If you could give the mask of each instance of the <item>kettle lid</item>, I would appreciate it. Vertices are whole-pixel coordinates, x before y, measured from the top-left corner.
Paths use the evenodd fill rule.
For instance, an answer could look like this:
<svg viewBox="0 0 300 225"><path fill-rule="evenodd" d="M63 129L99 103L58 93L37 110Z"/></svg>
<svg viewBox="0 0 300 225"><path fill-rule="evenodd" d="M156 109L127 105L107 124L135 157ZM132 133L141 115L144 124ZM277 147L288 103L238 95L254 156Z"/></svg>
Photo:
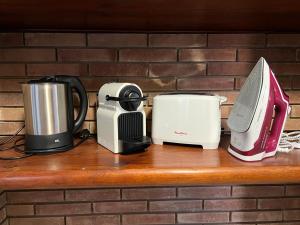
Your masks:
<svg viewBox="0 0 300 225"><path fill-rule="evenodd" d="M46 77L42 77L41 79L30 80L26 83L31 84L47 83L59 83L64 84L67 82L60 81L56 81L58 80L54 77L56 76L44 76Z"/></svg>

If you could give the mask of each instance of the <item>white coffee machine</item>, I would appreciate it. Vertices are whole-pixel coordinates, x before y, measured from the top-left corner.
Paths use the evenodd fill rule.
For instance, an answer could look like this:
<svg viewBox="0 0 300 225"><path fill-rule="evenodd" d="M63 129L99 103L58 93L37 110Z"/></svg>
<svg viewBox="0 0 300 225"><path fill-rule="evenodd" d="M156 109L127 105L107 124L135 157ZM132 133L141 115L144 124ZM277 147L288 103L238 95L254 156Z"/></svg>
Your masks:
<svg viewBox="0 0 300 225"><path fill-rule="evenodd" d="M98 143L105 147L114 153L121 153L125 154L134 152L144 150L150 145L150 138L146 136L146 118L143 106L143 102L147 98L143 96L142 91L136 84L128 83L105 83L100 89L98 95L97 124L97 137Z"/></svg>

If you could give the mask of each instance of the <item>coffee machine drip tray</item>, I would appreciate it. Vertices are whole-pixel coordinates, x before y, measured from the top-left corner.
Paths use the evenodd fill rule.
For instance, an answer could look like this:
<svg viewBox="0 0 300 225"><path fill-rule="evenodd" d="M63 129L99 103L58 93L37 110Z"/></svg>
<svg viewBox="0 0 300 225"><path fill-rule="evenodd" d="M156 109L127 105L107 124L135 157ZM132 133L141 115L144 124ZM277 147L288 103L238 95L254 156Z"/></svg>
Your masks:
<svg viewBox="0 0 300 225"><path fill-rule="evenodd" d="M143 136L143 137L132 139L126 139L120 140L120 138L118 142L119 144L119 149L123 150L122 151L122 154L128 154L130 153L143 151L148 147L150 146L151 142L151 138L147 136Z"/></svg>

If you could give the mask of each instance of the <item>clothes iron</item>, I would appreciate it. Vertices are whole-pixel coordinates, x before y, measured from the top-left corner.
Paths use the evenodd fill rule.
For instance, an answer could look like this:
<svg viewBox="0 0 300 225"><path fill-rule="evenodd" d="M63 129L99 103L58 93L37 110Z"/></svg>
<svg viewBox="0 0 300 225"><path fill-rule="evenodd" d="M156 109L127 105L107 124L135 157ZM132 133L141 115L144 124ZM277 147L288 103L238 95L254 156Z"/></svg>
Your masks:
<svg viewBox="0 0 300 225"><path fill-rule="evenodd" d="M227 122L231 132L231 138L228 150L233 156L245 161L256 161L261 160L264 158L274 156L277 150L279 142L284 126L289 110L289 98L281 88L274 74L267 63L264 58L260 58L258 62L253 69L242 88L238 97L231 111ZM273 114L274 116L272 121Z"/></svg>

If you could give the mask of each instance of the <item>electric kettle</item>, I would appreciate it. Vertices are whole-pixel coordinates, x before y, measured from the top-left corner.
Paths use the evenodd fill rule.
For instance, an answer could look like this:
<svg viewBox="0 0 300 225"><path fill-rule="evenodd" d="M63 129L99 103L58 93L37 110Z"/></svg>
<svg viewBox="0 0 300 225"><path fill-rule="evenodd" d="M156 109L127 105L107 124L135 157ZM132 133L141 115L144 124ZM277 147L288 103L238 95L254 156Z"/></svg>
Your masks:
<svg viewBox="0 0 300 225"><path fill-rule="evenodd" d="M86 116L88 105L87 94L81 82L77 77L61 75L55 76L48 76L38 80L32 80L27 83L22 84L22 89L24 102L25 120L25 128L26 132L25 137L25 153L43 153L65 151L71 149L73 146L73 135L78 132L84 121ZM73 90L77 91L80 101L80 109L77 117L74 121Z"/></svg>

